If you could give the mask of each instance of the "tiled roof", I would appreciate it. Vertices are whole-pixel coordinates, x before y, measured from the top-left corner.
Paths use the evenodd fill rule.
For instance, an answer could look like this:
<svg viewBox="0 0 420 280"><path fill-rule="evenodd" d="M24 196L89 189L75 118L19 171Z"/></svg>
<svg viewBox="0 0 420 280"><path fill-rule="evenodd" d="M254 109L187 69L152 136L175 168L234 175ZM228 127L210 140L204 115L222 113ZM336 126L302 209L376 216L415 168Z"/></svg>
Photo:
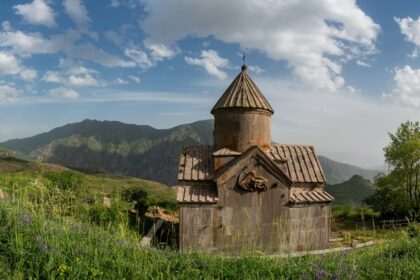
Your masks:
<svg viewBox="0 0 420 280"><path fill-rule="evenodd" d="M195 181L207 181L213 179L214 165L212 154L213 150L213 146L207 145L197 146L184 147L181 154L180 158L178 174L178 180Z"/></svg>
<svg viewBox="0 0 420 280"><path fill-rule="evenodd" d="M313 190L311 191L307 191L293 192L290 194L290 198L289 201L293 203L302 203L321 202L330 202L334 200L334 197L333 197L325 191L321 190Z"/></svg>
<svg viewBox="0 0 420 280"><path fill-rule="evenodd" d="M276 161L277 164L281 165L280 167L291 180L292 182L313 183L325 183L325 178L322 169L312 146L292 145L271 145L271 152L267 154L271 159ZM208 181L213 180L214 172L214 163L212 154L213 150L213 146L192 146L184 148L180 157L178 180L183 181Z"/></svg>
<svg viewBox="0 0 420 280"><path fill-rule="evenodd" d="M181 203L216 203L218 200L217 188L212 185L197 185L191 186L185 185L187 186L178 186L177 201Z"/></svg>
<svg viewBox="0 0 420 280"><path fill-rule="evenodd" d="M273 159L278 160L284 160L285 172L293 182L303 182L322 183L326 181L320 163L312 146L296 145L281 145L277 144L271 146L271 151L268 155Z"/></svg>
<svg viewBox="0 0 420 280"><path fill-rule="evenodd" d="M214 106L210 113L214 113L216 110L230 108L245 108L260 109L269 111L270 113L274 113L272 108L266 99L256 85L249 76L246 70L246 66L243 66L241 72L233 81L221 97Z"/></svg>

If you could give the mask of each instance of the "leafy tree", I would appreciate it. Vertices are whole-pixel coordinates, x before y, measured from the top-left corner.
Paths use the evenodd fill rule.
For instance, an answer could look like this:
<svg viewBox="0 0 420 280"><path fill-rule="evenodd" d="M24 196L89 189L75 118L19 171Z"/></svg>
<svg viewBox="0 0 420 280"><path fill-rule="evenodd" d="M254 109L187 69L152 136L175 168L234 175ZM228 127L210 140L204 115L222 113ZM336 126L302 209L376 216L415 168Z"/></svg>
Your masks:
<svg viewBox="0 0 420 280"><path fill-rule="evenodd" d="M405 211L410 214L413 218L417 218L420 210L420 126L419 122L408 122L402 123L395 134L389 133L391 141L389 145L384 149L385 162L389 165L391 172L387 175L380 176L376 179L375 184L377 188L374 194L366 199L366 203L370 205L375 209L381 211L383 216L398 215L402 215Z"/></svg>
<svg viewBox="0 0 420 280"><path fill-rule="evenodd" d="M382 218L388 219L393 218L401 218L409 216L409 207L407 202L407 198L403 189L394 187L390 185L381 185L377 183L376 185L377 187L375 193L367 197L364 201L366 204L370 205L372 209L381 213Z"/></svg>
<svg viewBox="0 0 420 280"><path fill-rule="evenodd" d="M412 122L408 121L400 126L395 134L389 134L392 142L384 149L386 162L388 164L393 168L392 172L388 175L399 179L400 184L404 189L409 200L411 212L416 218L420 209L420 126L419 122Z"/></svg>

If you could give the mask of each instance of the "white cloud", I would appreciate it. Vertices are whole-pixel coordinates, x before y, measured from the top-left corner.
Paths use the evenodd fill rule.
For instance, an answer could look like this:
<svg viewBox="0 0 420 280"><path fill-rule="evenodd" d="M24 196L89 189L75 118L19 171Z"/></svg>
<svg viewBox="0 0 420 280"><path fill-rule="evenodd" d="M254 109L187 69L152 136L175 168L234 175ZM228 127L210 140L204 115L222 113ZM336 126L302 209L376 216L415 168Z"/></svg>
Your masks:
<svg viewBox="0 0 420 280"><path fill-rule="evenodd" d="M8 21L4 21L0 24L2 25L2 29L5 31L11 31L12 29L11 23Z"/></svg>
<svg viewBox="0 0 420 280"><path fill-rule="evenodd" d="M82 26L87 24L90 20L86 7L83 4L81 0L64 0L64 2L63 2L65 10L68 15L77 25Z"/></svg>
<svg viewBox="0 0 420 280"><path fill-rule="evenodd" d="M153 43L149 40L145 40L144 44L150 55L144 51L136 47L129 44L129 47L125 48L124 54L137 64L138 67L145 69L156 66L157 62L161 61L165 59L170 59L174 57L178 53L178 49L173 49L163 44ZM108 34L109 40L114 41L115 45L120 45L123 41L122 37L113 32Z"/></svg>
<svg viewBox="0 0 420 280"><path fill-rule="evenodd" d="M131 9L137 8L137 7L141 6L141 4L142 0L111 0L109 5L107 6L113 8L117 8L121 6L123 6L127 7Z"/></svg>
<svg viewBox="0 0 420 280"><path fill-rule="evenodd" d="M386 97L393 99L399 103L405 106L412 107L420 109L420 69L414 69L407 65L402 68L396 68L394 78L395 83L395 87L391 93L383 95Z"/></svg>
<svg viewBox="0 0 420 280"><path fill-rule="evenodd" d="M363 67L371 67L371 64L368 63L364 61L358 60L357 59L356 64Z"/></svg>
<svg viewBox="0 0 420 280"><path fill-rule="evenodd" d="M12 49L15 53L44 54L53 53L59 50L58 49L57 46L50 41L44 38L42 34L38 33L26 33L19 31L14 32L12 31L8 31L6 32L0 32L0 46L4 47L8 47Z"/></svg>
<svg viewBox="0 0 420 280"><path fill-rule="evenodd" d="M41 33L25 33L21 31L16 31L0 32L0 47L4 47L9 49L14 53L21 55L32 54L50 54L63 52L71 58L76 58L90 61L108 67L135 67L136 63L135 62L122 59L95 46L90 43L85 43L77 45L77 43L81 37L81 33L78 31L70 29L65 33L45 38Z"/></svg>
<svg viewBox="0 0 420 280"><path fill-rule="evenodd" d="M26 68L22 70L19 75L20 75L20 78L26 81L33 81L37 76L37 71L33 69L27 68Z"/></svg>
<svg viewBox="0 0 420 280"><path fill-rule="evenodd" d="M20 61L13 54L6 52L4 52L0 51L0 75L19 75L20 78L25 81L30 81L34 80L37 76L37 71L33 69L22 66Z"/></svg>
<svg viewBox="0 0 420 280"><path fill-rule="evenodd" d="M144 43L145 47L151 51L152 57L154 61L161 61L165 59L170 59L174 57L177 53L179 51L175 50L174 50L167 46L163 44L155 43L150 42L152 41L146 40Z"/></svg>
<svg viewBox="0 0 420 280"><path fill-rule="evenodd" d="M21 66L19 60L13 55L9 53L0 51L0 74L7 75L13 75L18 74L21 70Z"/></svg>
<svg viewBox="0 0 420 280"><path fill-rule="evenodd" d="M60 88L56 88L49 91L49 95L52 97L56 98L71 99L76 99L80 97L79 93L72 89L67 88L63 87L58 87Z"/></svg>
<svg viewBox="0 0 420 280"><path fill-rule="evenodd" d="M171 44L189 36L204 38L211 36L226 43L237 43L243 49L257 50L266 54L269 58L279 60L287 60L290 67L295 75L312 87L334 91L343 86L345 82L341 74L341 64L346 60L370 54L375 53L375 43L380 27L358 7L355 0L330 0L308 1L303 0L283 1L234 0L230 1L221 0L207 1L183 0L174 1L154 0L144 0L145 8L148 12L146 17L141 23L142 28L150 35L150 40L167 44Z"/></svg>
<svg viewBox="0 0 420 280"><path fill-rule="evenodd" d="M88 73L81 74L88 69L70 69L69 72L75 74L71 74L66 77L63 73L52 71L47 71L43 76L42 80L50 83L57 83L72 87L82 87L97 86L99 85L98 81L90 74ZM85 71L78 71L83 70Z"/></svg>
<svg viewBox="0 0 420 280"><path fill-rule="evenodd" d="M185 57L185 61L190 65L195 65L202 66L208 73L217 77L220 79L225 79L228 75L220 69L225 68L229 66L229 60L221 57L218 54L215 50L203 50L202 49L200 57L202 58L197 58Z"/></svg>
<svg viewBox="0 0 420 280"><path fill-rule="evenodd" d="M250 65L248 66L247 66L249 70L257 74L261 74L261 73L265 72L265 70L256 65Z"/></svg>
<svg viewBox="0 0 420 280"><path fill-rule="evenodd" d="M14 53L19 54L49 54L56 53L61 51L69 53L73 49L75 44L81 37L80 32L71 29L62 34L54 35L49 38L44 37L41 33L26 33L18 30L14 31L0 32L0 46L10 48Z"/></svg>
<svg viewBox="0 0 420 280"><path fill-rule="evenodd" d="M16 10L16 14L20 15L28 22L34 24L43 25L48 27L52 27L56 26L54 11L46 4L44 0L33 0L33 2L26 4L22 4L12 7Z"/></svg>
<svg viewBox="0 0 420 280"><path fill-rule="evenodd" d="M109 5L110 7L115 8L120 6L121 5L119 1L117 0L111 0L111 3Z"/></svg>
<svg viewBox="0 0 420 280"><path fill-rule="evenodd" d="M87 68L83 66L73 66L66 70L66 72L73 75L77 75L88 74L97 73L97 71L89 68Z"/></svg>
<svg viewBox="0 0 420 280"><path fill-rule="evenodd" d="M116 32L111 30L112 31L107 31L105 34L105 38L112 42L116 45L118 46L122 45L124 41L121 35Z"/></svg>
<svg viewBox="0 0 420 280"><path fill-rule="evenodd" d="M153 66L153 64L151 60L149 58L147 54L143 51L137 49L131 48L129 48L124 50L124 54L128 57L132 59L139 67L144 68L148 68Z"/></svg>
<svg viewBox="0 0 420 280"><path fill-rule="evenodd" d="M14 87L10 85L0 83L0 102L5 101L9 102L14 101L19 97L20 93L20 91Z"/></svg>
<svg viewBox="0 0 420 280"><path fill-rule="evenodd" d="M125 80L124 80L121 78L117 78L115 82L117 84L122 85L129 84L129 82Z"/></svg>
<svg viewBox="0 0 420 280"><path fill-rule="evenodd" d="M44 75L42 79L44 81L52 83L64 83L65 79L57 72L51 71L47 71Z"/></svg>
<svg viewBox="0 0 420 280"><path fill-rule="evenodd" d="M103 50L97 48L91 44L87 43L88 44L83 44L79 46L74 47L71 52L71 56L91 61L104 66L109 67L124 67L122 68L131 67L135 67L137 64L132 61L127 61L119 58Z"/></svg>
<svg viewBox="0 0 420 280"><path fill-rule="evenodd" d="M81 87L92 86L97 86L98 84L97 80L94 78L89 74L86 74L81 76L71 75L69 76L68 81L70 85Z"/></svg>
<svg viewBox="0 0 420 280"><path fill-rule="evenodd" d="M138 84L139 83L141 82L140 78L137 77L132 75L128 75L130 76L128 78L134 82Z"/></svg>
<svg viewBox="0 0 420 280"><path fill-rule="evenodd" d="M394 19L399 26L402 34L405 35L405 39L409 42L414 43L415 47L411 55L413 57L417 57L418 55L418 49L420 46L420 17L416 20L415 20L410 17L408 17L400 19L401 18L394 17Z"/></svg>

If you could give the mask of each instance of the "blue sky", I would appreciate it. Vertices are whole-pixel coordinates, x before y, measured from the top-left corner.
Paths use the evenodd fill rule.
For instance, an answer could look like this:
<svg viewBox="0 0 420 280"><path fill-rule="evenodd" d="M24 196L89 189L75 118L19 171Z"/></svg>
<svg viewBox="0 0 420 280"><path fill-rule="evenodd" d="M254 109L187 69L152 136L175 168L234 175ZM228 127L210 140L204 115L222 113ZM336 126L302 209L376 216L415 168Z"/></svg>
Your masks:
<svg viewBox="0 0 420 280"><path fill-rule="evenodd" d="M209 110L239 71L244 51L251 76L266 96L276 112L273 118L273 140L280 143L313 144L319 153L335 159L367 167L378 166L383 163L382 148L389 142L387 132L393 132L402 121L420 120L420 2L411 0L395 1L390 0L378 1L328 0L311 1L297 0L234 0L230 1L162 0L62 0L11 0L0 2L0 141L18 137L30 136L70 122L76 122L84 119L115 120L164 128L211 117Z"/></svg>

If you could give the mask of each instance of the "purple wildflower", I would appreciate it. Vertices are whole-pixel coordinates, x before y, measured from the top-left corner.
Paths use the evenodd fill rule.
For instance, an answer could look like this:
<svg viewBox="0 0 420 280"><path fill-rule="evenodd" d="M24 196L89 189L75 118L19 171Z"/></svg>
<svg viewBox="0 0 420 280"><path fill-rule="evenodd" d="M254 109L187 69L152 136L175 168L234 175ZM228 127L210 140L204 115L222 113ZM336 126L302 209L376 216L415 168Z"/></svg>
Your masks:
<svg viewBox="0 0 420 280"><path fill-rule="evenodd" d="M315 270L319 269L319 266L316 264L312 264L311 267L314 271Z"/></svg>
<svg viewBox="0 0 420 280"><path fill-rule="evenodd" d="M311 267L315 274L315 279L319 280L324 279L328 277L329 273L323 269L318 265L316 264L312 264Z"/></svg>
<svg viewBox="0 0 420 280"><path fill-rule="evenodd" d="M37 235L36 240L37 238L38 243L38 247L39 251L44 252L46 252L48 248L47 244L45 242L40 235Z"/></svg>
<svg viewBox="0 0 420 280"><path fill-rule="evenodd" d="M20 218L22 227L24 225L31 225L33 222L32 217L28 214L24 212L20 212L19 214Z"/></svg>
<svg viewBox="0 0 420 280"><path fill-rule="evenodd" d="M317 270L316 269L315 278L316 279L322 279L326 278L328 274L325 270L321 269Z"/></svg>
<svg viewBox="0 0 420 280"><path fill-rule="evenodd" d="M343 256L348 256L350 253L351 249L347 249L342 252Z"/></svg>

